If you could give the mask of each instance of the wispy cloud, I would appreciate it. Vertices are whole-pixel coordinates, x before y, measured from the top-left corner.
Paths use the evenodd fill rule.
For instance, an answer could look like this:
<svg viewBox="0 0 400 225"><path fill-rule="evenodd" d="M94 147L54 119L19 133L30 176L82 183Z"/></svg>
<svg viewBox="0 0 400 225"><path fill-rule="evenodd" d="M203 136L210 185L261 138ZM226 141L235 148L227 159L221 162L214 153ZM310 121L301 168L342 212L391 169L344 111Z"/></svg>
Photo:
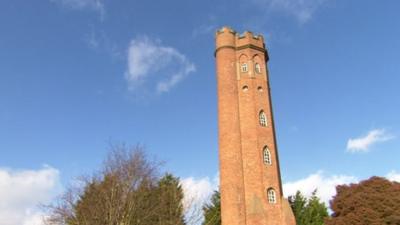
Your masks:
<svg viewBox="0 0 400 225"><path fill-rule="evenodd" d="M262 7L267 10L271 11L282 12L294 17L299 23L303 24L309 21L313 16L317 9L321 7L324 3L329 0L251 0Z"/></svg>
<svg viewBox="0 0 400 225"><path fill-rule="evenodd" d="M100 45L100 41L101 42L99 38L93 28L92 29L85 37L85 40L89 47L93 49L97 49Z"/></svg>
<svg viewBox="0 0 400 225"><path fill-rule="evenodd" d="M354 153L359 152L368 152L371 146L376 143L380 142L384 142L394 138L394 136L390 134L387 133L386 130L382 129L375 129L370 131L367 135L360 137L352 139L349 139L347 143L347 151Z"/></svg>
<svg viewBox="0 0 400 225"><path fill-rule="evenodd" d="M204 204L208 202L214 191L218 189L219 183L219 176L218 174L212 179L205 177L199 178L191 177L185 178L181 180L181 184L184 192L184 200L185 218L188 224L195 225L202 224L203 219L202 208Z"/></svg>
<svg viewBox="0 0 400 225"><path fill-rule="evenodd" d="M390 179L388 180L393 181L400 182L400 172L398 172L394 170L392 171L386 175L387 179Z"/></svg>
<svg viewBox="0 0 400 225"><path fill-rule="evenodd" d="M322 172L323 171L318 171L318 172L310 175L302 179L296 181L288 182L283 183L283 191L285 196L287 197L291 195L295 195L296 192L299 191L307 197L311 196L312 192L317 189L317 196L324 202L329 206L329 202L336 193L336 186L339 185L353 183L359 181L356 177L344 175L333 175L329 176Z"/></svg>
<svg viewBox="0 0 400 225"><path fill-rule="evenodd" d="M298 180L283 183L283 190L285 197L293 195L299 190L304 196L310 197L313 191L317 189L317 196L329 207L329 202L336 193L336 185L348 184L358 182L359 179L353 176L343 175L326 175L323 171L319 171L306 177ZM183 179L181 182L185 195L184 203L188 217L191 219L200 212L200 219L198 218L194 221L201 223L190 223L193 224L201 224L202 219L201 212L202 206L209 201L214 191L218 189L219 183L219 176L217 175L212 179L208 177L198 178L191 177Z"/></svg>
<svg viewBox="0 0 400 225"><path fill-rule="evenodd" d="M54 2L62 5L69 8L79 10L92 10L97 12L100 14L101 18L104 18L105 12L104 0L51 0L49 1Z"/></svg>
<svg viewBox="0 0 400 225"><path fill-rule="evenodd" d="M128 68L125 74L125 77L128 82L129 89L133 91L143 90L149 88L157 93L167 92L185 78L189 74L196 71L195 65L187 59L188 58L176 49L172 47L162 45L161 41L152 39L146 36L142 36L131 40L128 51Z"/></svg>
<svg viewBox="0 0 400 225"><path fill-rule="evenodd" d="M39 204L47 204L56 195L60 187L59 175L59 171L53 168L47 166L38 170L18 170L0 169L0 197L1 201L0 206L0 225L42 225L43 214L37 208Z"/></svg>
<svg viewBox="0 0 400 225"><path fill-rule="evenodd" d="M322 171L318 171L318 172L311 174L304 178L297 180L283 183L283 190L285 197L293 195L299 190L304 196L310 197L313 191L317 189L317 196L329 207L329 202L336 193L336 186L339 185L354 183L360 181L357 177L345 175L328 175ZM191 177L183 179L181 183L185 194L185 204L189 217L199 214L203 205L209 201L213 192L218 189L219 183L219 175L217 175L212 179L208 177L198 178ZM200 214L200 219L195 220L201 222L192 224L201 224L202 218Z"/></svg>
<svg viewBox="0 0 400 225"><path fill-rule="evenodd" d="M357 183L362 180L357 177L345 175L328 175L322 171L318 171L318 172L310 175L304 178L291 182L284 182L283 187L284 195L287 197L293 195L298 191L308 197L310 196L314 190L318 190L316 194L329 208L329 202L336 194L336 186L341 185L347 185L353 183ZM387 180L400 182L400 174L394 170L384 176Z"/></svg>
<svg viewBox="0 0 400 225"><path fill-rule="evenodd" d="M90 49L92 49L98 51L106 52L108 54L114 59L123 60L125 60L125 55L121 49L116 43L116 42L112 41L108 36L103 30L96 30L92 25L88 33L84 36L84 40Z"/></svg>
<svg viewBox="0 0 400 225"><path fill-rule="evenodd" d="M285 197L295 195L298 190L306 197L310 197L315 190L317 190L316 194L329 208L329 202L336 194L336 187L339 185L346 185L354 183L357 183L362 180L358 177L343 174L339 175L330 175L322 171L318 171L303 178L296 180L283 182L283 191ZM210 200L213 192L219 188L219 176L218 174L212 179L208 177L198 178L191 177L183 179L181 183L185 194L185 204L188 215L195 215L201 213L201 207ZM391 181L395 181L400 182L400 173L394 170L384 176L384 177ZM203 219L201 214L197 219L195 223L189 223L192 224L201 224Z"/></svg>
<svg viewBox="0 0 400 225"><path fill-rule="evenodd" d="M192 32L192 37L195 38L201 35L210 35L217 30L217 25L215 24L204 24L200 26L195 28Z"/></svg>

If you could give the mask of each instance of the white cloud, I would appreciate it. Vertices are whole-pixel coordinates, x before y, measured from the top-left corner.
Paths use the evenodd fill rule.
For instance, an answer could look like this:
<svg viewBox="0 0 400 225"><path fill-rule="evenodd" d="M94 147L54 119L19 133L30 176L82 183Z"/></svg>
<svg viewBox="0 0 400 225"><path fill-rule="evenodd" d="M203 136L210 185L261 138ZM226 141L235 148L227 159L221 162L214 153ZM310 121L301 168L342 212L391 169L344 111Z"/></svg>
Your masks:
<svg viewBox="0 0 400 225"><path fill-rule="evenodd" d="M49 0L52 2L58 3L63 5L72 9L81 10L86 9L93 10L99 13L101 15L102 19L105 13L105 9L103 0Z"/></svg>
<svg viewBox="0 0 400 225"><path fill-rule="evenodd" d="M192 31L192 37L197 37L201 35L207 35L211 34L217 30L217 25L215 24L204 24L196 28Z"/></svg>
<svg viewBox="0 0 400 225"><path fill-rule="evenodd" d="M312 17L316 10L329 0L253 0L254 2L271 11L283 12L295 17L300 23L305 23L309 21Z"/></svg>
<svg viewBox="0 0 400 225"><path fill-rule="evenodd" d="M38 170L18 170L0 169L0 225L42 225L43 213L37 208L41 204L48 204L56 194L60 187L59 176L59 170L46 166Z"/></svg>
<svg viewBox="0 0 400 225"><path fill-rule="evenodd" d="M392 171L386 175L386 178L391 181L393 181L400 182L400 172L398 172L394 170Z"/></svg>
<svg viewBox="0 0 400 225"><path fill-rule="evenodd" d="M319 172L312 174L305 178L296 181L288 182L283 183L283 190L285 197L293 195L298 191L307 197L310 197L313 191L317 189L316 195L329 207L329 202L336 194L336 186L354 183L357 183L361 180L357 177L345 175L333 175L327 176L324 172L320 171ZM385 176L388 180L400 182L400 175L397 171L393 170Z"/></svg>
<svg viewBox="0 0 400 225"><path fill-rule="evenodd" d="M306 197L310 197L315 190L317 190L316 194L329 208L329 202L336 194L336 186L341 185L347 185L353 183L357 183L361 180L358 177L346 175L328 175L322 171L318 171L318 172L311 174L304 178L297 180L283 183L283 191L285 197L295 195L298 190ZM218 173L212 180L208 177L200 178L195 178L191 177L182 179L181 184L185 194L184 204L187 216L189 219L188 224L193 225L201 224L203 220L201 209L203 205L209 201L214 191L218 189L219 185L219 176ZM394 170L385 176L388 180L400 182L400 173Z"/></svg>
<svg viewBox="0 0 400 225"><path fill-rule="evenodd" d="M347 143L347 150L350 152L368 152L370 146L374 144L379 142L383 142L391 139L395 137L389 134L383 129L374 129L376 130L371 130L366 136L360 137L353 139L349 139Z"/></svg>
<svg viewBox="0 0 400 225"><path fill-rule="evenodd" d="M145 36L131 40L128 52L128 69L125 75L130 90L137 90L147 86L148 85L155 85L155 91L158 93L168 92L173 87L181 81L188 75L196 70L195 65L188 60L185 55L184 55L174 48L167 46L163 46L159 40L153 40Z"/></svg>
<svg viewBox="0 0 400 225"><path fill-rule="evenodd" d="M203 203L207 202L209 198L212 194L215 189L216 191L218 187L217 178L216 178L212 180L208 177L200 178L189 177L182 180L181 183L183 189L185 194L185 200L184 198L185 205L190 205L194 199L194 201Z"/></svg>
<svg viewBox="0 0 400 225"><path fill-rule="evenodd" d="M105 52L110 55L113 59L124 60L126 55L121 53L124 51L121 51L118 45L110 39L106 33L102 30L97 30L93 27L91 27L90 31L85 35L84 40L88 46L90 48L96 51L101 51Z"/></svg>
<svg viewBox="0 0 400 225"><path fill-rule="evenodd" d="M332 197L336 195L336 187L337 185L353 183L359 181L356 177L344 175L338 175L326 176L321 170L318 173L312 174L305 178L296 181L290 182L285 182L283 185L283 191L285 196L295 195L296 192L299 191L304 195L308 197L311 196L312 192L317 189L316 195L324 202L329 206L329 201Z"/></svg>
<svg viewBox="0 0 400 225"><path fill-rule="evenodd" d="M90 33L89 33L85 36L85 40L89 47L93 49L97 49L100 45L100 41L101 42L99 38L95 32L93 28L92 29Z"/></svg>
<svg viewBox="0 0 400 225"><path fill-rule="evenodd" d="M358 178L352 176L342 175L333 175L329 176L320 171L299 180L290 182L284 182L283 189L285 197L293 195L299 190L304 196L310 197L313 191L317 189L317 196L329 207L329 202L336 193L336 185L348 184L358 182ZM201 209L203 205L209 201L214 191L218 189L219 183L219 175L216 175L213 180L208 177L200 178L195 178L191 177L182 179L181 183L185 194L184 204L186 211L187 218L189 218L189 224L193 225L196 224L201 224L203 217L202 219Z"/></svg>
<svg viewBox="0 0 400 225"><path fill-rule="evenodd" d="M184 201L185 217L188 224L193 225L200 224L203 220L202 209L203 205L209 201L214 191L218 189L219 183L219 175L217 174L213 180L208 177L200 178L189 177L181 180L181 184L184 192Z"/></svg>

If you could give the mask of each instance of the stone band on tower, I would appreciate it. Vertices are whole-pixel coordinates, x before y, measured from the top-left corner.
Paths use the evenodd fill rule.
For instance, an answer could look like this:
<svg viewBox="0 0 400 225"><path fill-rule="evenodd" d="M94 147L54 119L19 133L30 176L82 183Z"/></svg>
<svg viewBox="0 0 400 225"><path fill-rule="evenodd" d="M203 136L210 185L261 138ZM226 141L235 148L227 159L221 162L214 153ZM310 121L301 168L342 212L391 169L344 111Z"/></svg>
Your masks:
<svg viewBox="0 0 400 225"><path fill-rule="evenodd" d="M222 225L295 225L295 220L287 200L283 197L275 132L267 67L268 55L265 47L263 35L254 36L250 31L240 35L228 27L224 27L216 32L216 49L215 53L218 88L218 114L219 136L220 180Z"/></svg>

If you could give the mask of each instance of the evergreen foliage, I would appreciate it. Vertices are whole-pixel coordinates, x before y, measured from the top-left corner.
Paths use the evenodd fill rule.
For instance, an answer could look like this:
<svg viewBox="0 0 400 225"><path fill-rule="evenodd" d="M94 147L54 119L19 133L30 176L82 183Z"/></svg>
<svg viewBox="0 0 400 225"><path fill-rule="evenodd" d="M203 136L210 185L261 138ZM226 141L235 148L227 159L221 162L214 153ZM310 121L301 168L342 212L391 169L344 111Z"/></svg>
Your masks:
<svg viewBox="0 0 400 225"><path fill-rule="evenodd" d="M297 191L295 196L290 196L289 198L289 202L290 204L296 220L296 224L298 225L302 225L303 223L303 219L305 212L304 212L306 207L307 201L307 199L302 195L300 191Z"/></svg>
<svg viewBox="0 0 400 225"><path fill-rule="evenodd" d="M159 202L158 219L156 224L163 225L181 225L185 224L183 214L183 207L182 203L184 195L183 196L183 191L178 178L175 177L171 174L167 174L158 182L157 193L159 197L158 202Z"/></svg>
<svg viewBox="0 0 400 225"><path fill-rule="evenodd" d="M316 190L309 199L305 198L299 191L295 195L288 198L295 216L297 225L324 225L324 218L328 217L328 213L327 208L324 203L321 203L319 198L316 195ZM203 225L221 225L221 213L220 193L216 190L211 198L211 202L207 204L203 207L204 219Z"/></svg>
<svg viewBox="0 0 400 225"><path fill-rule="evenodd" d="M215 191L212 196L211 198L211 202L207 204L203 207L204 220L203 225L221 225L221 208L220 193L219 191Z"/></svg>
<svg viewBox="0 0 400 225"><path fill-rule="evenodd" d="M316 195L316 191L313 192L311 197L308 199L302 195L298 190L295 195L289 197L289 201L296 219L297 225L324 225L324 219L328 217L328 213L327 208L324 203L320 202L320 199Z"/></svg>

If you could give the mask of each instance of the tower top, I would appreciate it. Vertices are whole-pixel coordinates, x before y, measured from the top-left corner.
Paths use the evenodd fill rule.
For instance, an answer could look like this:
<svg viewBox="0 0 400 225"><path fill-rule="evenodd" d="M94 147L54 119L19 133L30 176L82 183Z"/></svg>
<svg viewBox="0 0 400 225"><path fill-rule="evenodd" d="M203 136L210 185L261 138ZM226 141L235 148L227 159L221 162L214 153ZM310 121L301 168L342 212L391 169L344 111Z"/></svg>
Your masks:
<svg viewBox="0 0 400 225"><path fill-rule="evenodd" d="M246 31L240 34L228 26L224 26L216 32L216 46L215 55L221 48L231 48L237 50L246 48L250 48L264 52L267 60L268 60L268 56L267 51L265 45L264 38L262 34L255 35L250 31Z"/></svg>
<svg viewBox="0 0 400 225"><path fill-rule="evenodd" d="M237 32L233 29L227 26L223 26L223 27L218 30L217 29L216 35L218 36L219 34L226 33L230 33L230 34L235 36L237 38L235 39L252 38L256 40L262 40L263 42L264 38L263 35L259 34L258 35L254 35L253 32L249 31L245 31L242 33Z"/></svg>

